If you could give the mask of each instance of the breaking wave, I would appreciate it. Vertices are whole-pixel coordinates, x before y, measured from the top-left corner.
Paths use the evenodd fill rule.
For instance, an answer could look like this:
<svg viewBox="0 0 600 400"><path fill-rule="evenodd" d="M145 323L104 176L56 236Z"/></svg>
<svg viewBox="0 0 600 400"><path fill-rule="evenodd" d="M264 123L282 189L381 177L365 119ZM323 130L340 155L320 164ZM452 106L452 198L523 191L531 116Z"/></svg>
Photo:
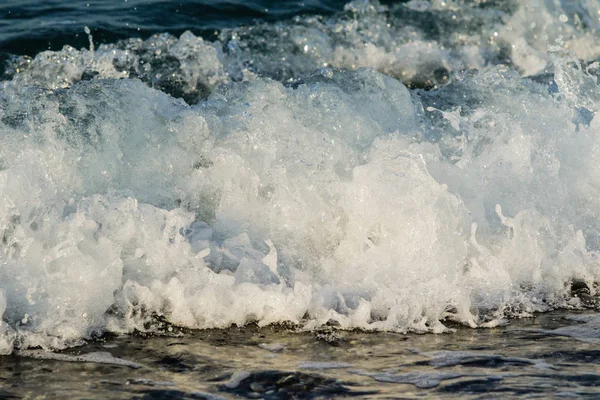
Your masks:
<svg viewBox="0 0 600 400"><path fill-rule="evenodd" d="M157 318L188 328L222 328L233 324L293 322L308 330L331 322L348 329L445 332L445 320L476 327L495 326L507 318L555 309L590 306L599 280L600 146L598 37L600 6L594 1L531 1L527 7L511 2L412 1L395 6L357 0L347 5L344 12L330 17L313 16L223 30L213 42L186 32L178 38L167 33L95 47L91 35L89 49L42 52L34 58L11 56L4 67L0 106L0 354L34 346L58 350L106 332L153 331Z"/></svg>

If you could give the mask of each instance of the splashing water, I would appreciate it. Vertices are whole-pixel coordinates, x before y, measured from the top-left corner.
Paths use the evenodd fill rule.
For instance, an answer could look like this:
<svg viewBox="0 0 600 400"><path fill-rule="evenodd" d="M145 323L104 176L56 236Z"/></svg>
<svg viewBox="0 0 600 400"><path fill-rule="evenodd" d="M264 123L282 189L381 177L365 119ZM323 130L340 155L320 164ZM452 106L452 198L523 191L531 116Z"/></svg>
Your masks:
<svg viewBox="0 0 600 400"><path fill-rule="evenodd" d="M505 319L561 307L578 308L586 304L570 292L572 282L584 282L593 298L600 275L599 248L600 173L596 161L600 147L598 64L591 62L598 56L596 2L535 2L528 6L414 1L390 7L358 0L334 17L299 17L291 21L223 30L213 43L187 32L178 38L165 34L94 47L90 33L90 49L40 53L33 59L15 57L0 96L0 353L37 346L57 350L106 332L154 331L156 319L191 328L220 328L235 324L293 322L308 330L328 323L369 330L445 332L444 320L476 327L495 326ZM435 29L402 22L426 18L435 22Z"/></svg>

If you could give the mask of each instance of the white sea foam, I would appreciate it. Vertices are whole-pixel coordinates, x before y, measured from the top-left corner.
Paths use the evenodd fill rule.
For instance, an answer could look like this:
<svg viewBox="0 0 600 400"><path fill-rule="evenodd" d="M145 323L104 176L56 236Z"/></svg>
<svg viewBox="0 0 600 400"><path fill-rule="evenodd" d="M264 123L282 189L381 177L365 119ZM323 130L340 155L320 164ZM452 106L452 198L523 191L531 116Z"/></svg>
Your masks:
<svg viewBox="0 0 600 400"><path fill-rule="evenodd" d="M595 66L582 67L564 47L545 54L553 72L541 82L521 78L523 72L499 65L458 73L439 90L411 92L396 79L369 68L341 71L325 67L307 77L297 65L288 66L303 79L290 86L258 76L243 82L232 82L232 55L188 33L177 40L168 36L133 43L157 48L187 67L174 73L187 94L203 86L212 94L205 100L191 106L135 79L96 79L76 83L90 67L79 62L101 63L112 58L144 56L100 45L92 52L64 49L74 56L56 64L56 53L41 53L30 68L2 86L0 106L0 353L35 346L58 350L107 331L158 330L157 320L192 328L219 328L256 321L261 325L290 321L309 329L334 321L343 328L429 332L447 331L442 321L450 319L476 328L503 324L505 318L561 307L581 307L581 300L570 295L573 280L587 282L591 297L597 294L593 283L599 280L598 240L600 121L596 114L600 101ZM352 3L346 12L361 18L385 18L376 3ZM424 49L419 37L404 42L398 54L411 54L408 48ZM122 77L112 60L97 77ZM304 31L314 47L330 39ZM283 30L306 30L308 22L301 21ZM394 70L372 65L396 77ZM53 72L39 78L46 65ZM467 57L453 52L464 64Z"/></svg>
<svg viewBox="0 0 600 400"><path fill-rule="evenodd" d="M268 77L281 81L296 81L323 67L354 69L368 66L414 86L433 86L445 83L450 72L508 63L524 76L531 76L545 71L553 59L547 48L559 45L580 59L593 60L600 57L600 47L597 38L600 27L600 6L594 0L560 1L545 1L469 2L461 0L435 1L412 1L385 7L376 1L355 0L347 4L342 12L326 18L318 16L297 17L290 21L246 26L223 30L216 41L210 42L187 32L178 37L168 34L157 34L146 40L130 39L114 44L103 44L94 47L90 38L90 49L77 50L68 45L59 51L45 51L33 58L23 57L15 59L6 73L22 84L64 89L81 80L109 78L139 77L149 85L194 103L204 98L220 83Z"/></svg>
<svg viewBox="0 0 600 400"><path fill-rule="evenodd" d="M13 331L8 324L4 322L0 319L0 355L10 354L13 349L14 335ZM6 308L6 299L5 299L2 291L0 291L0 315L3 315Z"/></svg>

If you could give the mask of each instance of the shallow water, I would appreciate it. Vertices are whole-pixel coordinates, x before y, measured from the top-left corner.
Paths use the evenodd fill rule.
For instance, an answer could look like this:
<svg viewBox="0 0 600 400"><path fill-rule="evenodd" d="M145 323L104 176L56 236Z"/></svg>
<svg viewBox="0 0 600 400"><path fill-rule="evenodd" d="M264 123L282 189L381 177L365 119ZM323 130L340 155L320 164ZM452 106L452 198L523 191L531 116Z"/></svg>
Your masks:
<svg viewBox="0 0 600 400"><path fill-rule="evenodd" d="M600 392L599 331L585 330L585 323L579 320L599 318L593 314L546 313L529 319L514 320L508 326L478 330L459 328L455 333L438 335L348 332L331 329L304 333L281 327L260 328L252 326L222 330L171 332L171 336L129 336L108 338L71 350L53 354L30 351L0 359L0 395L4 398L33 398L44 395L48 398L163 398L182 399L205 398L257 398L274 399L340 397L381 398L471 398L475 399L516 397L529 398L596 398ZM578 326L580 335L575 338L555 335L557 328ZM94 357L96 362L38 359L44 357ZM109 353L114 359L94 353ZM586 333L592 336L582 340Z"/></svg>

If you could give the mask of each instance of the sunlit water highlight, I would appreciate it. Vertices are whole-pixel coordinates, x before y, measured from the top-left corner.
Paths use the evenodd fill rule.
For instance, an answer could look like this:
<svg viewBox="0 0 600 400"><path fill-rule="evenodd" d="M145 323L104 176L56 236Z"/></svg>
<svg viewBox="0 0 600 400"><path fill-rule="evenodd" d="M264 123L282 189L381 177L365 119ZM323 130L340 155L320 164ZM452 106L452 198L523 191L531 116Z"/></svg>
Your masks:
<svg viewBox="0 0 600 400"><path fill-rule="evenodd" d="M317 332L324 327L398 333L443 333L458 325L474 328L502 327L510 319L560 309L598 308L600 172L597 161L600 146L598 37L600 5L595 1L559 2L444 2L415 0L393 5L354 0L336 14L333 4L293 18L222 27L212 35L166 33L99 44L94 26L81 31L87 47L42 52L33 56L3 55L0 101L0 353L5 354L65 349L108 334L169 333L168 328L212 329L247 325L291 324L301 332ZM436 382L470 377L492 382L509 379L508 375L436 373L368 368L352 373L355 378L430 387ZM535 358L490 351L449 355L547 368ZM355 360L301 360L296 365L299 370L347 371ZM597 322L591 321L587 335L568 327L550 334L594 342ZM112 355L95 354L75 361L111 363ZM292 378L327 386L329 381L302 375ZM346 390L336 376L335 390ZM420 345L419 357L429 357Z"/></svg>

